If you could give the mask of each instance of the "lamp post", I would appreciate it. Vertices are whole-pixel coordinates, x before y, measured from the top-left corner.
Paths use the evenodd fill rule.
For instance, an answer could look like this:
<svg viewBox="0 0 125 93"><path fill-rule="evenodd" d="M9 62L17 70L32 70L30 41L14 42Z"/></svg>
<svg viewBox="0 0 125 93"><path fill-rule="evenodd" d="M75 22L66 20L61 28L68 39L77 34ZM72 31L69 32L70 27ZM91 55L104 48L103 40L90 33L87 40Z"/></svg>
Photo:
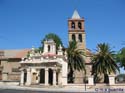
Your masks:
<svg viewBox="0 0 125 93"><path fill-rule="evenodd" d="M85 92L86 90L86 70L85 72Z"/></svg>

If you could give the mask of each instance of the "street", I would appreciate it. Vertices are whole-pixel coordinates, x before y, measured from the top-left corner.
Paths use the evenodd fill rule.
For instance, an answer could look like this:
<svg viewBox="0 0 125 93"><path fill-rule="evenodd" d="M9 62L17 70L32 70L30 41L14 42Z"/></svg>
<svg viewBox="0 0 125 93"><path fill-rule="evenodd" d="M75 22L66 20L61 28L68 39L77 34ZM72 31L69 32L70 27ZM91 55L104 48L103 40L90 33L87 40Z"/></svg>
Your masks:
<svg viewBox="0 0 125 93"><path fill-rule="evenodd" d="M53 92L41 91L37 91L25 90L19 90L7 89L0 89L0 93L77 93L75 92ZM79 93L90 93L90 92L76 92ZM91 93L95 93L96 92L92 92Z"/></svg>

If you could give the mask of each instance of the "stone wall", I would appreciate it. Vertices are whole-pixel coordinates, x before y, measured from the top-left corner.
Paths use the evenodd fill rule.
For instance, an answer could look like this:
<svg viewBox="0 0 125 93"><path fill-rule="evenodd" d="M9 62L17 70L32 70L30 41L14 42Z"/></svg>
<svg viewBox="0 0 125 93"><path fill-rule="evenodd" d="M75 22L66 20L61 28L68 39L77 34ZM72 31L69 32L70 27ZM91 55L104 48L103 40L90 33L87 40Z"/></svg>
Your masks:
<svg viewBox="0 0 125 93"><path fill-rule="evenodd" d="M0 81L0 85L12 85L10 86L15 85L19 85L20 82L18 81Z"/></svg>
<svg viewBox="0 0 125 93"><path fill-rule="evenodd" d="M15 73L17 74L10 73L12 74L8 74L8 80L16 80L14 81L20 80L20 73Z"/></svg>

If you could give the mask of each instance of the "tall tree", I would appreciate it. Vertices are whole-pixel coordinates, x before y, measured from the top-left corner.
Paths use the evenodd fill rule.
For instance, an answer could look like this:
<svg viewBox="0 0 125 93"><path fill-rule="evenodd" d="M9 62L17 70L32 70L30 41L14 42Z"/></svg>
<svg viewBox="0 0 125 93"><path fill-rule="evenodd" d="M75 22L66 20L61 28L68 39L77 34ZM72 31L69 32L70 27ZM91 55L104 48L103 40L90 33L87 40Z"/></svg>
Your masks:
<svg viewBox="0 0 125 93"><path fill-rule="evenodd" d="M69 47L67 49L67 54L68 62L69 74L68 75L70 84L71 83L73 83L73 75L75 70L82 71L80 70L84 70L86 74L85 63L84 56L85 56L82 50L81 52L78 48L77 50L77 43L74 41L70 42L69 43Z"/></svg>
<svg viewBox="0 0 125 93"><path fill-rule="evenodd" d="M101 43L97 45L97 49L95 54L92 58L92 64L93 62L92 71L92 75L98 76L96 75L102 75L103 73L104 77L104 82L107 83L108 83L108 78L107 78L109 74L116 73L118 69L119 72L119 67L118 67L114 58L114 51L112 51L109 45L105 43Z"/></svg>
<svg viewBox="0 0 125 93"><path fill-rule="evenodd" d="M43 44L45 40L51 39L55 41L54 42L56 43L56 48L58 48L60 44L63 46L63 44L59 36L53 33L50 33L46 35L45 36L41 42Z"/></svg>
<svg viewBox="0 0 125 93"><path fill-rule="evenodd" d="M117 62L120 63L120 67L124 67L124 71L125 69L125 47L123 47L118 53L116 59L117 57Z"/></svg>
<svg viewBox="0 0 125 93"><path fill-rule="evenodd" d="M54 40L55 44L56 42L56 48L57 50L60 45L63 46L63 44L59 36L53 33L50 33L46 35L45 36L41 41L42 45L43 46L39 46L41 47L35 49L35 52L40 52L38 53L43 52L43 49L44 41L47 40L51 39Z"/></svg>

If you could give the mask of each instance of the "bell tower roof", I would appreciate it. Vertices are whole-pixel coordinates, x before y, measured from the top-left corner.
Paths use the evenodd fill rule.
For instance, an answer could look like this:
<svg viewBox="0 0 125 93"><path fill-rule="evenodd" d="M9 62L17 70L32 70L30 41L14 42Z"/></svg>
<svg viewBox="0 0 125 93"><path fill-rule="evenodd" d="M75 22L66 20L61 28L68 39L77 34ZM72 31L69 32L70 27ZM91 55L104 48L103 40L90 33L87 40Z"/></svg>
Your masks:
<svg viewBox="0 0 125 93"><path fill-rule="evenodd" d="M72 16L72 19L80 19L80 18L79 14L77 10L75 10Z"/></svg>

